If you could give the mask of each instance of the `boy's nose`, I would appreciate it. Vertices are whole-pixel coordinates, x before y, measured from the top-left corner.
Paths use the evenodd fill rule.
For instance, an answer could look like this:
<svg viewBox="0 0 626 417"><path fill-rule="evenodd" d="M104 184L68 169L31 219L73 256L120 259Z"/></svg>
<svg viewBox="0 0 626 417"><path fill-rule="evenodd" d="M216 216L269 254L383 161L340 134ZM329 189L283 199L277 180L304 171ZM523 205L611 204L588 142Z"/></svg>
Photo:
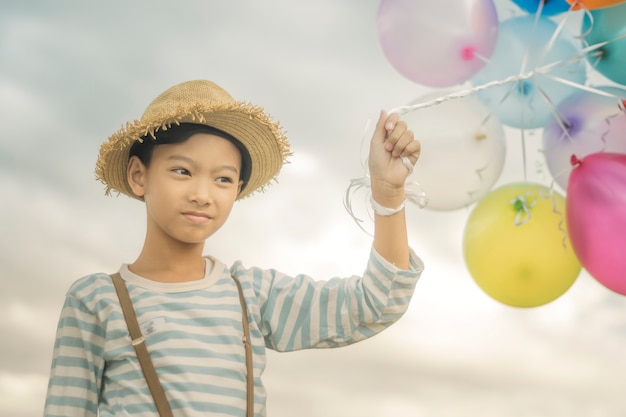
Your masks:
<svg viewBox="0 0 626 417"><path fill-rule="evenodd" d="M197 181L194 185L190 190L189 195L189 200L201 206L210 204L212 200L210 186L208 181Z"/></svg>

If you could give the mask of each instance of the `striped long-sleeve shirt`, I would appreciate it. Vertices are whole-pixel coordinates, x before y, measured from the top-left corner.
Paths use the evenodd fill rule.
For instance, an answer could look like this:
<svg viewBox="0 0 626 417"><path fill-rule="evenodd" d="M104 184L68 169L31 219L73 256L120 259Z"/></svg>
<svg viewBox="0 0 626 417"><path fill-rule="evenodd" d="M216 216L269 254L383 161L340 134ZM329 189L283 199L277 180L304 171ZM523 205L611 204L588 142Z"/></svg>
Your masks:
<svg viewBox="0 0 626 417"><path fill-rule="evenodd" d="M336 278L320 282L303 275L291 277L276 271L244 267L239 261L229 268L215 259L207 258L206 276L201 280L165 285L132 274L124 264L119 271L127 285L147 347L173 412L177 416L244 416L246 405L246 370L240 307L237 288L232 278L239 280L243 288L250 323L255 389L255 416L265 416L266 395L261 379L265 366L265 347L281 351L336 347L358 342L379 332L397 320L406 310L423 266L420 259L411 252L411 270L397 270L373 250L363 277ZM76 281L68 291L58 326L45 409L45 417L101 416L154 417L158 415L134 351L112 282L108 274L96 273Z"/></svg>

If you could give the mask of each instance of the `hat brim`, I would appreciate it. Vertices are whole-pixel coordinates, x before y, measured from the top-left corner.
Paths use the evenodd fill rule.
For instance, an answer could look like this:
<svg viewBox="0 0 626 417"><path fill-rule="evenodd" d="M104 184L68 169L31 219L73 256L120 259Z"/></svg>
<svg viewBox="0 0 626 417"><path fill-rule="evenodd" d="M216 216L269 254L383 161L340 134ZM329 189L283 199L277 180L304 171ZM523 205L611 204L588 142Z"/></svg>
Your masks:
<svg viewBox="0 0 626 417"><path fill-rule="evenodd" d="M160 109L128 124L109 137L109 140L102 145L96 168L96 177L106 185L106 194L116 191L134 198L138 198L132 191L127 180L127 172L130 148L134 142L148 135L154 136L159 129L167 129L175 124L186 123L204 124L226 132L239 140L249 153L251 161L250 179L236 199L242 199L257 191L261 191L275 179L290 153L286 137L278 123L273 121L261 108L250 103L234 102L228 103L206 105L201 102L182 104L173 109Z"/></svg>

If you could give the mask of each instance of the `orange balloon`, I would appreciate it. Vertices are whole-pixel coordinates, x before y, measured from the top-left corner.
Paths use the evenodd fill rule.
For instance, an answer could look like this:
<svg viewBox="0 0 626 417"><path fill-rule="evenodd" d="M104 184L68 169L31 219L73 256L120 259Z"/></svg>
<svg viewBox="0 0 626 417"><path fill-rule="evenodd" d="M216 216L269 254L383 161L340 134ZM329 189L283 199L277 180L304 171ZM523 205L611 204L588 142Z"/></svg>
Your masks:
<svg viewBox="0 0 626 417"><path fill-rule="evenodd" d="M590 10L595 9L599 9L609 7L626 2L625 0L566 0L573 5L573 10L584 9L588 9Z"/></svg>

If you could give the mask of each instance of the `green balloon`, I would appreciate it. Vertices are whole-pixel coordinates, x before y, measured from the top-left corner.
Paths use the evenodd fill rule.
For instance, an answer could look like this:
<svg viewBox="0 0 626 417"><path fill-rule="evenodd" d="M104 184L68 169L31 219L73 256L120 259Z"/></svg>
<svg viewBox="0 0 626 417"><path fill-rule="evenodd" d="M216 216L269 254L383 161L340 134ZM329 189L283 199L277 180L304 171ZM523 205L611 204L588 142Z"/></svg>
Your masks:
<svg viewBox="0 0 626 417"><path fill-rule="evenodd" d="M626 2L615 6L599 9L591 10L589 15L585 14L582 24L582 34L586 34L584 40L589 46L593 45L608 42L608 43L588 53L587 59L592 66L600 73L609 79L619 84L626 85ZM621 36L624 36L621 39L615 40Z"/></svg>

